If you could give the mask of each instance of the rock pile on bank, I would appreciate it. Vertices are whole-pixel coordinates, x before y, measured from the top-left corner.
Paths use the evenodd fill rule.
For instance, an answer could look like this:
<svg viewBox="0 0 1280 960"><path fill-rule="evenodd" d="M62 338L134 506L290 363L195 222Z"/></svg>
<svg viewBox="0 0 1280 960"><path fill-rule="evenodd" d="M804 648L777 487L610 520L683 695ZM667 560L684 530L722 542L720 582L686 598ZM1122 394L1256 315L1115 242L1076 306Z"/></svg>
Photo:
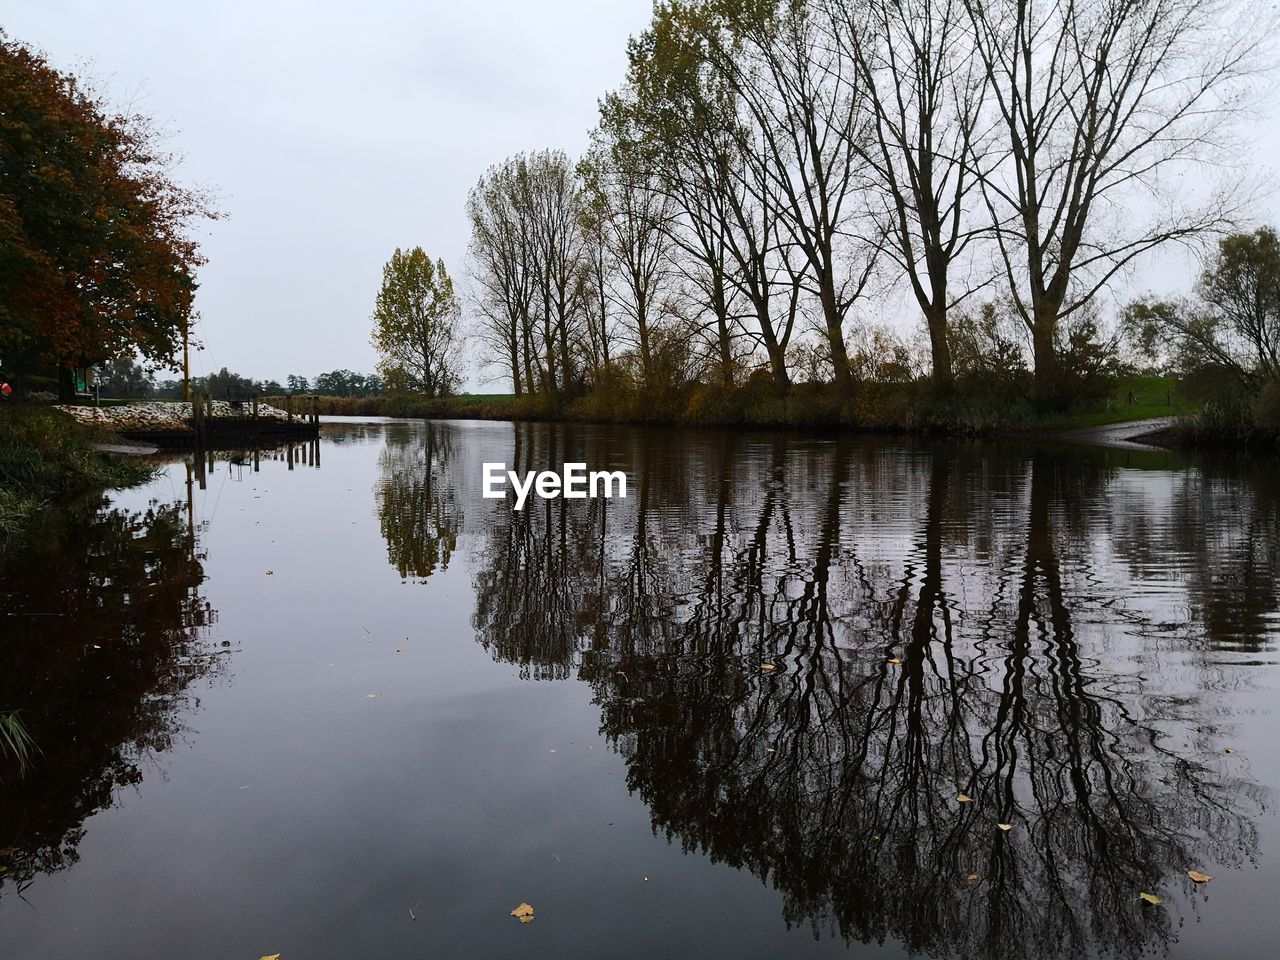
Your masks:
<svg viewBox="0 0 1280 960"><path fill-rule="evenodd" d="M192 404L182 402L140 401L135 403L99 407L78 405L63 405L58 408L84 423L116 431L137 430L181 430L191 428ZM211 414L214 418L251 417L251 405L247 402L235 407L228 401L213 400ZM287 412L260 402L258 409L258 417L288 421Z"/></svg>

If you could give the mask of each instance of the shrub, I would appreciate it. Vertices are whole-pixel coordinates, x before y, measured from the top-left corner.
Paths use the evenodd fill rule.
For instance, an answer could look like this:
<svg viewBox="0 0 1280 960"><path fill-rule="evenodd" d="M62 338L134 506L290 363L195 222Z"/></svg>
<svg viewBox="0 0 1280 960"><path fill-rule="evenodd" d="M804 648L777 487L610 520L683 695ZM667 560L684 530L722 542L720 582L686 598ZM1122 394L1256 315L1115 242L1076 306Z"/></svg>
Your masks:
<svg viewBox="0 0 1280 960"><path fill-rule="evenodd" d="M151 475L150 469L131 462L103 455L93 448L93 432L60 411L30 404L5 404L0 410L0 535L8 536L18 532L44 505L94 489L122 487L143 481Z"/></svg>
<svg viewBox="0 0 1280 960"><path fill-rule="evenodd" d="M1280 439L1280 378L1272 378L1264 383L1253 405L1252 412L1255 430L1265 436L1275 439Z"/></svg>

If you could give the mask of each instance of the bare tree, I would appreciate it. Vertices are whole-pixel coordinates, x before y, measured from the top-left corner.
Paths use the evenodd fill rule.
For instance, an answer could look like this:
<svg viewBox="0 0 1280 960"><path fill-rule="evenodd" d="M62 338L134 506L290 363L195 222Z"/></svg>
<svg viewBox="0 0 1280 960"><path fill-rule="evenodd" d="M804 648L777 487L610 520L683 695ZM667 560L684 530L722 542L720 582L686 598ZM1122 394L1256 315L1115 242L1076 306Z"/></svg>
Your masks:
<svg viewBox="0 0 1280 960"><path fill-rule="evenodd" d="M1260 46L1271 33L1273 16L1219 0L964 0L977 55L990 83L990 99L1005 140L1008 157L982 177L981 184L1014 302L1030 333L1035 357L1035 390L1040 398L1053 398L1060 390L1055 342L1059 322L1085 305L1116 273L1144 253L1169 242L1184 241L1227 224L1238 210L1230 192L1220 191L1199 202L1180 201L1172 177L1224 158L1226 123L1238 109L1240 85L1255 70Z"/></svg>
<svg viewBox="0 0 1280 960"><path fill-rule="evenodd" d="M659 7L650 28L630 43L627 84L604 100L601 107L605 125L630 137L641 160L653 171L657 184L669 195L679 214L668 223L674 266L687 283L688 294L679 301L689 308L688 325L693 338L710 343L711 364L723 386L732 387L739 358L737 343L744 338L736 302L738 291L731 278L733 266L728 235L733 225L730 194L736 187L729 172L737 146L726 121L732 110L722 89L708 81L699 17L684 18L682 9Z"/></svg>
<svg viewBox="0 0 1280 960"><path fill-rule="evenodd" d="M528 204L531 210L533 253L531 260L539 307L547 387L552 394L574 388L576 378L570 341L581 312L579 279L582 253L580 232L577 228L577 182L568 156L563 151L542 151L528 156Z"/></svg>
<svg viewBox="0 0 1280 960"><path fill-rule="evenodd" d="M609 130L596 129L592 149L580 164L584 189L604 214L605 238L609 253L616 266L615 281L610 287L610 297L631 335L640 360L641 374L646 384L655 384L654 331L660 314L669 222L674 214L674 205L636 155L628 150L628 143Z"/></svg>
<svg viewBox="0 0 1280 960"><path fill-rule="evenodd" d="M514 158L490 169L469 194L467 208L471 229L472 275L477 287L474 303L482 319L480 332L509 369L515 395L536 390L527 354L522 349L527 340L534 287L530 265L528 209L523 200L527 170L522 158Z"/></svg>
<svg viewBox="0 0 1280 960"><path fill-rule="evenodd" d="M727 8L707 52L719 75L741 102L751 140L741 154L758 169L744 180L749 187L766 186L755 199L763 209L773 209L788 242L803 256L810 291L819 301L838 388L851 392L853 383L844 341L844 325L851 307L867 287L879 247L878 232L856 206L869 171L862 158L868 120L864 93L846 51L830 37L830 23L817 15L813 4L799 2L779 4L742 4Z"/></svg>
<svg viewBox="0 0 1280 960"><path fill-rule="evenodd" d="M585 321L580 332L582 349L595 386L600 386L612 378L614 358L614 334L609 290L616 271L608 240L608 208L603 197L597 192L580 188L590 174L590 167L580 162L578 169L579 189L577 193L577 222L582 248L579 276L579 295Z"/></svg>
<svg viewBox="0 0 1280 960"><path fill-rule="evenodd" d="M948 309L973 291L970 284L957 291L952 284L954 266L980 231L966 209L968 196L978 181L970 166L985 162L983 103L989 79L973 52L962 0L825 0L836 42L847 51L866 94L872 118L870 143L865 155L885 204L891 241L885 246L888 255L904 273L922 313L930 337L933 383L946 390L953 381L948 334Z"/></svg>

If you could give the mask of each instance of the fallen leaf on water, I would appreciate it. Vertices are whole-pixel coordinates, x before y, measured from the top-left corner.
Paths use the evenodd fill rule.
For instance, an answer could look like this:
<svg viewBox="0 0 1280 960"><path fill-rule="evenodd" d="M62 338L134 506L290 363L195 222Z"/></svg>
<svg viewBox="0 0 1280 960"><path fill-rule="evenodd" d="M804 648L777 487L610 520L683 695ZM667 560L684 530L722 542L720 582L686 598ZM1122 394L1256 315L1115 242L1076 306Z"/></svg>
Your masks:
<svg viewBox="0 0 1280 960"><path fill-rule="evenodd" d="M1186 875L1196 883L1206 883L1212 879L1212 876L1203 872L1195 870L1188 870Z"/></svg>
<svg viewBox="0 0 1280 960"><path fill-rule="evenodd" d="M416 916L413 908L409 908L408 912L410 917L411 921L416 921Z"/></svg>
<svg viewBox="0 0 1280 960"><path fill-rule="evenodd" d="M971 873L965 878L969 881L975 881L979 879L978 875L975 873Z"/></svg>
<svg viewBox="0 0 1280 960"><path fill-rule="evenodd" d="M404 647L399 646L395 648L395 653L400 653L404 652Z"/></svg>
<svg viewBox="0 0 1280 960"><path fill-rule="evenodd" d="M516 908L511 911L510 915L517 918L522 923L526 923L531 922L534 918L534 912L532 906L526 902L522 902Z"/></svg>
<svg viewBox="0 0 1280 960"><path fill-rule="evenodd" d="M998 828L1003 831L1008 831L1012 829L1012 824L1004 823L997 823Z"/></svg>
<svg viewBox="0 0 1280 960"><path fill-rule="evenodd" d="M265 955L259 958L259 960L279 960L281 954L278 953L270 955Z"/></svg>
<svg viewBox="0 0 1280 960"><path fill-rule="evenodd" d="M370 698L371 699L380 697L383 695L379 692L375 693L370 693L366 694L366 698Z"/></svg>
<svg viewBox="0 0 1280 960"><path fill-rule="evenodd" d="M956 796L956 800L961 803L968 803L973 802L972 798L962 793L961 793Z"/></svg>
<svg viewBox="0 0 1280 960"><path fill-rule="evenodd" d="M887 659L887 663L890 664L896 665L901 663L901 659L896 657Z"/></svg>
<svg viewBox="0 0 1280 960"><path fill-rule="evenodd" d="M269 575L273 575L273 570L267 570L265 574L266 575L271 576ZM270 960L270 958L267 959Z"/></svg>
<svg viewBox="0 0 1280 960"><path fill-rule="evenodd" d="M1146 892L1140 892L1139 896L1141 900L1154 905L1158 905L1162 902L1162 898L1154 894Z"/></svg>
<svg viewBox="0 0 1280 960"><path fill-rule="evenodd" d="M761 669L765 671L771 671L777 668L774 663L761 663Z"/></svg>
<svg viewBox="0 0 1280 960"><path fill-rule="evenodd" d="M1225 752L1229 754L1234 753L1234 748L1228 747L1226 749L1225 747Z"/></svg>

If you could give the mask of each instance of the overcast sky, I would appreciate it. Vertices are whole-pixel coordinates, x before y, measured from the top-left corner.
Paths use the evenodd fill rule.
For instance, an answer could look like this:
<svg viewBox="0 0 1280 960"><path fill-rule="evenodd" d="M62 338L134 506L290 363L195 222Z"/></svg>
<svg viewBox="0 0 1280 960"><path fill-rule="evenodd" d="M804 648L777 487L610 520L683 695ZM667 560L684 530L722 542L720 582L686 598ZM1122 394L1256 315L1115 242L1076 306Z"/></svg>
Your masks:
<svg viewBox="0 0 1280 960"><path fill-rule="evenodd" d="M179 2L23 0L0 17L10 36L41 49L63 70L88 70L117 100L130 101L173 131L173 146L184 156L183 179L212 187L228 219L211 225L203 244L207 257L197 301L205 350L193 358L193 375L223 367L258 378L314 374L342 367L368 373L375 366L368 321L382 265L396 247L420 245L461 281L466 267L465 194L488 166L522 150L556 147L580 154L596 116L597 99L624 77L626 40L648 24L652 0L502 0L321 2ZM1164 292L1188 285L1196 270L1188 256L1165 252L1125 286ZM1249 132L1257 138L1255 156L1271 157L1280 146L1280 124L1261 116ZM1273 219L1275 203L1267 202L1256 220Z"/></svg>
<svg viewBox="0 0 1280 960"><path fill-rule="evenodd" d="M468 2L177 2L24 0L0 14L0 23L12 37L43 50L59 68L78 71L87 63L116 99L130 100L174 131L173 144L184 155L183 179L214 187L227 220L212 224L202 245L207 256L197 301L205 350L193 359L193 375L223 367L258 378L322 372L342 367L369 373L375 366L369 319L382 265L396 247L420 245L458 277L464 272L468 229L464 207L467 192L487 167L520 150L559 147L576 154L584 148L601 93L621 82L627 38L647 24L652 0L475 0Z"/></svg>

